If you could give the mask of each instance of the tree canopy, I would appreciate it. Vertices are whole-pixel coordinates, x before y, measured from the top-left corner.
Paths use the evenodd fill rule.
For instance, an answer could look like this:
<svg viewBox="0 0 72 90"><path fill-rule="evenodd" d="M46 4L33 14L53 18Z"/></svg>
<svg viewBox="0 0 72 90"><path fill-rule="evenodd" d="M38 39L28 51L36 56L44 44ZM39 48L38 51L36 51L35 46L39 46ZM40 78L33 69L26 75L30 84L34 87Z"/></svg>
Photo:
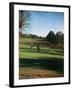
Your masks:
<svg viewBox="0 0 72 90"><path fill-rule="evenodd" d="M46 37L46 41L47 40L50 42L55 42L55 35L53 31L50 31Z"/></svg>
<svg viewBox="0 0 72 90"><path fill-rule="evenodd" d="M59 44L63 44L64 42L64 36L63 32L59 31L58 31L55 35L53 31L51 31L47 34L46 39L46 40L50 42L50 43Z"/></svg>
<svg viewBox="0 0 72 90"><path fill-rule="evenodd" d="M59 31L59 32L56 33L56 43L58 44L59 43L63 44L64 42L64 34L63 33Z"/></svg>

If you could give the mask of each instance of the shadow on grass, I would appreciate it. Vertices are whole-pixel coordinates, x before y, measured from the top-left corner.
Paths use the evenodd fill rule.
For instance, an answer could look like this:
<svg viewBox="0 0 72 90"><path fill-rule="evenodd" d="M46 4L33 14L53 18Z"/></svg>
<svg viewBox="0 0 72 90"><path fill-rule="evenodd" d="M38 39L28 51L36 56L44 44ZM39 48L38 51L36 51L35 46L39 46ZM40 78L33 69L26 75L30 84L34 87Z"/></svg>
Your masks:
<svg viewBox="0 0 72 90"><path fill-rule="evenodd" d="M64 73L64 60L63 59L55 58L45 58L33 59L29 59L25 58L21 59L20 57L19 62L19 66L22 67L26 67L30 68L28 67L33 68L41 69L50 70L54 70L59 72Z"/></svg>

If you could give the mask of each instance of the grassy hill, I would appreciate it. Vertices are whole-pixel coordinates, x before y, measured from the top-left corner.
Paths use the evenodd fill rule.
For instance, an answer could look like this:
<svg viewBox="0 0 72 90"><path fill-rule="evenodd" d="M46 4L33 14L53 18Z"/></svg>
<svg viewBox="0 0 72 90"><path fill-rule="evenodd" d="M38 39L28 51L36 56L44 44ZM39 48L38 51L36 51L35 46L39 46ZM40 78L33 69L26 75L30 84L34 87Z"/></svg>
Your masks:
<svg viewBox="0 0 72 90"><path fill-rule="evenodd" d="M36 78L41 77L43 76L44 78L47 77L60 77L64 76L64 53L62 49L51 48L49 47L45 44L40 44L39 48L40 46L40 49L38 53L37 50L37 44L39 44L40 40L41 39L27 38L20 37L19 42L19 78L22 79ZM31 43L32 43L34 44L32 48L31 47ZM40 75L39 73L40 71Z"/></svg>

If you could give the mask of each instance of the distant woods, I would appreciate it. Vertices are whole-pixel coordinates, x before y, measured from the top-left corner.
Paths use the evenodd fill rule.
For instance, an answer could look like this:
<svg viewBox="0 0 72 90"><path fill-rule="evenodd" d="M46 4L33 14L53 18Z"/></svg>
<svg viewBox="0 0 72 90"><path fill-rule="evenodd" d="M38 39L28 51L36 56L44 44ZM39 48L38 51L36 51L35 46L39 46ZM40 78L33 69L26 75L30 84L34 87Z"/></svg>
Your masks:
<svg viewBox="0 0 72 90"><path fill-rule="evenodd" d="M64 36L63 32L59 31L55 34L53 31L51 31L45 36L47 37L44 37L32 34L24 34L20 33L19 36L21 36L19 37L32 39L35 40L31 42L31 47L35 46L34 45L34 44L37 45L38 49L39 52L40 46L40 45L47 46L53 48L57 48L64 49Z"/></svg>
<svg viewBox="0 0 72 90"><path fill-rule="evenodd" d="M56 44L60 43L63 44L64 40L64 36L63 32L60 31L55 34L54 33L53 31L50 31L46 37L45 39L50 42Z"/></svg>

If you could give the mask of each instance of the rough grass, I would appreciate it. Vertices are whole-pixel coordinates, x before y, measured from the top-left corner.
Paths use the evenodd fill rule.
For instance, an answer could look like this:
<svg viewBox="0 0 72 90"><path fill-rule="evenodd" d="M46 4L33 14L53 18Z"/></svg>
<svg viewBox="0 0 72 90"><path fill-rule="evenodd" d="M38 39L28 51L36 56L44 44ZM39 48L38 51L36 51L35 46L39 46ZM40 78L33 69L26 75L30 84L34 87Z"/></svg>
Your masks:
<svg viewBox="0 0 72 90"><path fill-rule="evenodd" d="M63 77L63 74L60 73L52 70L43 70L39 69L27 68L23 68L23 67L19 69L20 73L19 74L19 79L27 79L40 78L53 78L56 77L54 78L59 77Z"/></svg>
<svg viewBox="0 0 72 90"><path fill-rule="evenodd" d="M63 77L64 75L64 55L63 50L59 49L51 48L43 46L40 46L40 50L38 54L37 50L37 47L35 46L34 45L32 49L31 46L27 44L24 44L25 42L29 42L28 43L32 41L36 42L35 41L34 39L22 39L24 38L20 39L19 48L19 78L22 79L37 78L41 78L56 77ZM23 41L24 43L22 43Z"/></svg>

